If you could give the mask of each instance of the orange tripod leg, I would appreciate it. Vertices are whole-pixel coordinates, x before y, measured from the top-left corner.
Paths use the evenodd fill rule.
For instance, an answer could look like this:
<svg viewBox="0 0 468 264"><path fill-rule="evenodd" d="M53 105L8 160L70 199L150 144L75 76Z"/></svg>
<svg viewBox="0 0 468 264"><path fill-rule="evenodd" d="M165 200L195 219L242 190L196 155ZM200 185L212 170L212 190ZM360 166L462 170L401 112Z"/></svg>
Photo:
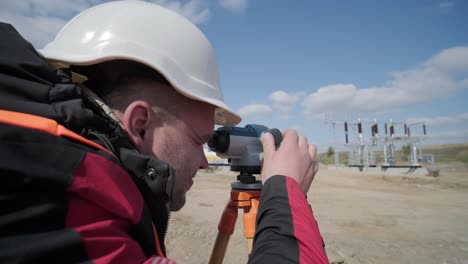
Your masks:
<svg viewBox="0 0 468 264"><path fill-rule="evenodd" d="M221 264L223 261L230 237L233 233L238 214L238 208L231 205L229 201L221 217L218 227L218 234L215 243L213 247L211 256L208 264Z"/></svg>
<svg viewBox="0 0 468 264"><path fill-rule="evenodd" d="M212 264L221 264L223 261L230 237L233 233L238 214L238 209L244 208L243 223L244 221L244 235L247 239L248 245L248 254L250 255L252 248L253 240L255 232L256 217L258 210L260 191L245 191L232 189L231 194L231 199L223 212L218 228L218 233L212 252L209 263Z"/></svg>
<svg viewBox="0 0 468 264"><path fill-rule="evenodd" d="M258 210L259 201L259 197L252 197L250 202L250 206L248 207L244 207L243 223L244 225L244 235L247 240L248 254L250 255L252 251L253 243L253 239L255 234L256 226L256 218Z"/></svg>

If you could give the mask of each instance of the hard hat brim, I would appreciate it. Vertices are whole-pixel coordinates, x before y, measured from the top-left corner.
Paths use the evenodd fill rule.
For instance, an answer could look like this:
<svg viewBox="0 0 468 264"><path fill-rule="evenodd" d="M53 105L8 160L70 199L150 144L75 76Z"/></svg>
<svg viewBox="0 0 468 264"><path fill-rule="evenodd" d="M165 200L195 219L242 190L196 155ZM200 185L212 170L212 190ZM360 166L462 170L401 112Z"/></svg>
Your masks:
<svg viewBox="0 0 468 264"><path fill-rule="evenodd" d="M183 16L161 6L141 1L114 1L95 6L80 13L67 23L52 41L41 50L42 55L49 60L70 65L87 66L114 60L127 60L141 63L152 68L164 76L175 89L184 95L193 99L208 103L216 107L215 123L221 125L237 125L242 119L225 104L219 80L216 55L211 44L204 34L196 26Z"/></svg>
<svg viewBox="0 0 468 264"><path fill-rule="evenodd" d="M115 52L116 48L114 44L111 50L114 50L113 54L99 54L99 56L74 56L71 54L62 54L58 51L54 51L53 46L46 49L39 50L40 53L50 61L54 61L72 65L83 66L92 65L106 61L123 59L135 61L146 65L156 70L167 79L170 84L180 93L192 99L207 103L216 107L214 119L215 124L225 126L233 126L239 124L242 118L238 115L223 102L222 98L206 97L202 97L193 92L194 87L199 88L198 94L200 94L200 90L204 90L205 93L209 93L209 89L214 89L207 84L189 76L184 76L177 66L166 57L162 56L157 59L153 58L151 59L135 58L135 56L129 56L122 52L121 53ZM191 86L191 90L182 88L187 86L187 82ZM151 55L154 57L160 55L153 51ZM165 65L155 65L154 61L157 61ZM183 84L184 81L186 85Z"/></svg>

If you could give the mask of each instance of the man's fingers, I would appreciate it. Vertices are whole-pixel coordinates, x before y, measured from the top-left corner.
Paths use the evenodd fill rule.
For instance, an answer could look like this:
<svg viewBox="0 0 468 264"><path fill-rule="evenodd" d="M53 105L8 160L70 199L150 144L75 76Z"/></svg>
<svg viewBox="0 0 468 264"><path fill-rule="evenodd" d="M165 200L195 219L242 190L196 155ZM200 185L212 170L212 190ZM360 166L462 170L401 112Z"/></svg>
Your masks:
<svg viewBox="0 0 468 264"><path fill-rule="evenodd" d="M315 161L317 151L317 147L313 144L310 144L309 147L309 153L312 160L313 161Z"/></svg>
<svg viewBox="0 0 468 264"><path fill-rule="evenodd" d="M317 149L316 145L312 144L310 144L309 147L309 153L311 157L312 161L313 175L315 176L319 168L319 163L316 159Z"/></svg>
<svg viewBox="0 0 468 264"><path fill-rule="evenodd" d="M298 135L296 131L292 130L287 130L283 135L283 140L281 146L285 145L289 147L296 147L297 149L298 141Z"/></svg>
<svg viewBox="0 0 468 264"><path fill-rule="evenodd" d="M318 169L318 163L315 159L317 149L315 145L311 144L309 145L308 146L308 150L310 157L310 164L307 170L306 175L306 179L309 179L310 177L310 182L311 182ZM309 185L310 187L310 184Z"/></svg>
<svg viewBox="0 0 468 264"><path fill-rule="evenodd" d="M313 163L314 173L313 171L313 175L314 177L316 173L317 173L319 169L319 163L318 161L314 161Z"/></svg>
<svg viewBox="0 0 468 264"><path fill-rule="evenodd" d="M265 132L261 138L263 146L263 155L264 161L269 160L267 161L271 160L275 152L275 144L274 139L272 134L268 132Z"/></svg>
<svg viewBox="0 0 468 264"><path fill-rule="evenodd" d="M299 148L304 150L305 152L309 146L307 139L305 136L301 135L302 136L299 136L298 142Z"/></svg>
<svg viewBox="0 0 468 264"><path fill-rule="evenodd" d="M301 182L301 187L305 194L306 193L307 193L310 187L316 173L317 173L318 169L318 163L315 159L317 149L315 145L311 144L309 145L308 146L308 150L311 160L309 161L311 161L307 170L306 173L305 177L302 183Z"/></svg>

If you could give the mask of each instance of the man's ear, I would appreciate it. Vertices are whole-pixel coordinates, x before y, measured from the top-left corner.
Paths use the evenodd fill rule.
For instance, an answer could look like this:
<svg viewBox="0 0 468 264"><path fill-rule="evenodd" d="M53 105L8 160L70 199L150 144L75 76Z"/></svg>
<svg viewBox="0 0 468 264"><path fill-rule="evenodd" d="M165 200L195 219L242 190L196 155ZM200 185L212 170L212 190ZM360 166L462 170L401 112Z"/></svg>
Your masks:
<svg viewBox="0 0 468 264"><path fill-rule="evenodd" d="M149 104L143 101L135 101L128 106L123 114L122 122L125 130L130 140L133 144L138 150L142 150L144 147L144 141L145 135L149 128L151 124L151 120L154 116L151 108Z"/></svg>

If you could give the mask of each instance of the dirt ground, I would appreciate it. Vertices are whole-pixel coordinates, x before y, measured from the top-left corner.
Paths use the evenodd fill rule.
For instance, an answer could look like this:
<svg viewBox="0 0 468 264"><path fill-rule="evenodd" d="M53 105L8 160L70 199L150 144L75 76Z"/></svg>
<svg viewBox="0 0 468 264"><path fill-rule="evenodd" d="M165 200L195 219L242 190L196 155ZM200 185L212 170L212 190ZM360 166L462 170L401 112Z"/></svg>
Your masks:
<svg viewBox="0 0 468 264"><path fill-rule="evenodd" d="M455 164L441 168L440 176L435 178L426 176L384 176L353 172L328 170L326 166L322 166L315 179L308 196L325 242L328 255L331 263L435 263L439 264L468 263L468 169L465 165ZM230 191L230 183L235 180L235 173L217 170L200 172L195 179L195 183L188 195L186 206L179 212L173 213L167 239L168 256L180 263L207 263L209 259L217 232L217 225ZM223 263L247 263L246 241L243 236L242 218L239 217Z"/></svg>

